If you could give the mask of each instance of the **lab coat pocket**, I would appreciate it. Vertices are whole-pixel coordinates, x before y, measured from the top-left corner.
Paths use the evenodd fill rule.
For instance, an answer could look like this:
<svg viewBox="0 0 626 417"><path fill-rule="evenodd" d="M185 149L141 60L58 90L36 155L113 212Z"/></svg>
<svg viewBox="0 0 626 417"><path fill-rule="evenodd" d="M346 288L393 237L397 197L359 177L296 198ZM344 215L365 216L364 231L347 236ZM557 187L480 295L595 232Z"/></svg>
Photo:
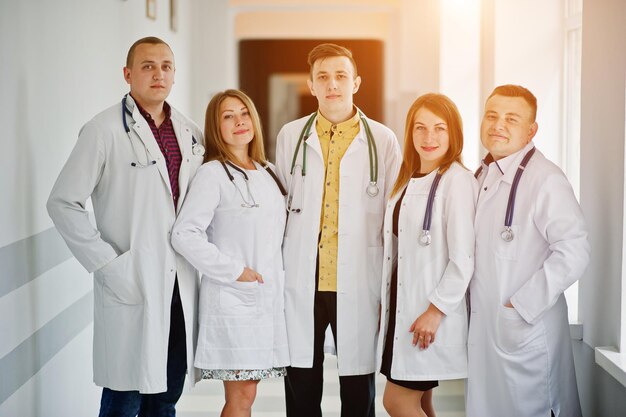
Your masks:
<svg viewBox="0 0 626 417"><path fill-rule="evenodd" d="M498 308L496 318L496 342L499 348L507 353L514 353L531 351L545 347L545 332L543 324L541 321L534 325L528 324L514 308L510 308L500 305Z"/></svg>
<svg viewBox="0 0 626 417"><path fill-rule="evenodd" d="M259 293L259 285L257 281L249 282L244 282L236 281L230 285L221 287L219 301L222 314L235 315L243 315L252 314L257 313Z"/></svg>
<svg viewBox="0 0 626 417"><path fill-rule="evenodd" d="M123 253L102 267L98 270L94 272L94 278L103 282L103 303L104 307L115 307L121 305L135 305L143 303L143 298L137 280L137 274L135 268L131 252L130 250Z"/></svg>
<svg viewBox="0 0 626 417"><path fill-rule="evenodd" d="M259 305L259 309L264 313L271 313L273 309L274 303L274 293L275 289L274 286L279 284L272 281L266 280L263 284L259 284L258 289L259 298L258 301Z"/></svg>
<svg viewBox="0 0 626 417"><path fill-rule="evenodd" d="M494 230L492 242L494 254L499 258L506 260L516 260L518 256L518 243L520 240L520 234L519 236L520 229L518 225L512 225L511 228L513 235L513 239L510 241L506 241L502 238L502 234L505 228L502 224L494 222Z"/></svg>
<svg viewBox="0 0 626 417"><path fill-rule="evenodd" d="M465 304L464 302L461 308L451 312L446 316L442 320L436 335L436 344L443 346L465 346L467 343L468 326L467 325L467 317L465 311Z"/></svg>

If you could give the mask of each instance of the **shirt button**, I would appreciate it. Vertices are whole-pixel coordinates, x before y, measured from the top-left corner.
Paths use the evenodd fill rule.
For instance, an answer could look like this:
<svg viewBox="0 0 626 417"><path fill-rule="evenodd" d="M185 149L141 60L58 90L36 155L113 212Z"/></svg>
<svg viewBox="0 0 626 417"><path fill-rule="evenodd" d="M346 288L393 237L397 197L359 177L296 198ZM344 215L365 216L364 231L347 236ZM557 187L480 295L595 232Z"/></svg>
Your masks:
<svg viewBox="0 0 626 417"><path fill-rule="evenodd" d="M484 191L486 191L488 188L489 187L484 187Z"/></svg>

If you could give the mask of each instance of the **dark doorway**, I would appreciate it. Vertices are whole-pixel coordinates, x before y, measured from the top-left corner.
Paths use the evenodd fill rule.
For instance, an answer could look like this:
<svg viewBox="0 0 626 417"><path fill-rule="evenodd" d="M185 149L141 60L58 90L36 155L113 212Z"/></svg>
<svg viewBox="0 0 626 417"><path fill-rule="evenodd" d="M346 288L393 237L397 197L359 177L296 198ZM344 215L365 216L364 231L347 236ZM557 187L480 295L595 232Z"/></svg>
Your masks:
<svg viewBox="0 0 626 417"><path fill-rule="evenodd" d="M314 40L243 40L239 42L239 84L241 89L252 98L258 110L263 126L267 157L274 161L274 146L278 127L284 123L311 113L317 109L317 100L304 88L298 87L308 76L309 68L307 62L307 55L312 48L321 43L330 42L344 46L351 50L357 64L359 74L363 80L359 91L355 97L355 104L372 119L382 121L384 98L384 43L378 40L318 39ZM282 108L297 109L284 117L273 115L271 91L270 84L292 89L291 95L298 95L292 99L292 104L284 103Z"/></svg>

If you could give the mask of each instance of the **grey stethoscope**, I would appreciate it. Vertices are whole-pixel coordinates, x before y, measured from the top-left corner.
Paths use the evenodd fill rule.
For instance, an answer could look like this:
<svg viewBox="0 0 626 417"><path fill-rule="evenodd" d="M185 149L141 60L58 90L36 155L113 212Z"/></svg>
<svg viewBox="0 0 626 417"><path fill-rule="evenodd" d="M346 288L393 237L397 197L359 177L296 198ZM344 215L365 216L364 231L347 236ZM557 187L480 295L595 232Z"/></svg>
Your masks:
<svg viewBox="0 0 626 417"><path fill-rule="evenodd" d="M127 115L131 116L132 120L132 112L127 108L126 104L128 93L122 99L122 118L124 129L130 141L135 156L135 160L129 164L133 167L144 168L157 164L157 160L151 159L150 160L147 148L144 148L145 154L145 159L146 163L142 163L139 158L135 145L131 137L130 132L131 130L127 122ZM197 142L196 138L192 134L192 153L197 156L203 156L205 152L204 146Z"/></svg>
<svg viewBox="0 0 626 417"><path fill-rule="evenodd" d="M306 141L310 136L313 123L317 115L317 111L310 116L300 134L292 159L290 174L293 178L296 168L300 168L303 188L306 174L306 155L307 145ZM366 193L371 197L377 196L379 192L379 188L377 184L378 174L378 158L376 145L368 123L363 113L358 109L359 118L363 122L368 144L370 179L368 186L366 188ZM287 211L293 213L302 213L302 203L299 208L294 208L293 203L293 197L295 185L295 181L291 181L287 195ZM297 165L297 155L302 144L302 163Z"/></svg>
<svg viewBox="0 0 626 417"><path fill-rule="evenodd" d="M514 211L515 199L518 186L522 175L526 166L534 154L536 149L534 146L526 154L518 167L510 190L505 217L504 228L500 235L505 242L511 242L514 238L514 234L511 227ZM478 178L482 171L482 166L475 172L475 177Z"/></svg>

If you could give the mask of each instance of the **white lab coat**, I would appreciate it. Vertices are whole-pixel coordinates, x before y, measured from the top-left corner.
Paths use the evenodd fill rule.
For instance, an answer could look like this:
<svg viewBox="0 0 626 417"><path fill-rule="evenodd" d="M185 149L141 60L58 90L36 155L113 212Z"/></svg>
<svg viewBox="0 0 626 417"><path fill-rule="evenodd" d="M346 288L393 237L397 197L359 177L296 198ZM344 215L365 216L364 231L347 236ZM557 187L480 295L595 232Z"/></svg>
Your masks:
<svg viewBox="0 0 626 417"><path fill-rule="evenodd" d="M338 370L340 376L369 374L375 371L375 354L378 330L378 315L383 252L382 229L385 203L396 178L401 160L399 144L393 132L382 124L368 119L377 148L379 194L372 198L365 192L370 179L367 139L362 121L358 134L345 152L340 164L339 225L337 267L337 342ZM319 140L314 123L307 144L306 176L303 184L300 169L291 176L290 167L298 138L309 115L284 126L278 134L276 160L278 173L286 186L294 189L293 203L303 211L289 215L283 247L285 266L285 305L291 364L295 367L312 368L313 362L315 276L320 228L320 220L324 189L325 167ZM302 146L298 153L298 165L302 160Z"/></svg>
<svg viewBox="0 0 626 417"><path fill-rule="evenodd" d="M76 144L53 188L47 204L49 214L77 260L90 272L94 272L94 381L97 385L120 391L137 390L143 393L159 393L167 390L167 360L171 302L174 283L177 275L184 313L187 342L188 371L192 369L196 333L196 307L199 282L196 271L181 257L176 254L170 244L170 232L176 216L166 163L149 126L136 107L132 97L128 96L127 106L133 114L126 117L135 151L123 126L121 104L117 104L99 114L83 126ZM171 118L183 159L179 172L180 204L183 200L190 180L202 162L202 156L192 155L192 134L199 143L203 143L202 133L194 123L172 108ZM91 196L97 227L90 223L85 203ZM144 168L130 166L137 160L144 163L155 159L157 163ZM198 376L189 371L192 384Z"/></svg>
<svg viewBox="0 0 626 417"><path fill-rule="evenodd" d="M202 273L199 312L199 333L195 364L199 369L266 369L289 365L289 361L284 313L284 275L281 248L286 216L285 201L275 181L265 169L256 163L257 170L246 170L251 197L260 206L252 208L242 207L242 194L250 202L244 177L233 168L229 167L235 183L231 182L219 161L211 161L199 168L173 230L172 245ZM246 265L262 275L264 282L237 282Z"/></svg>
<svg viewBox="0 0 626 417"><path fill-rule="evenodd" d="M398 222L398 239L393 236L393 212L403 190L395 194L388 203L384 223L384 258L382 292L381 336L378 342L378 367L380 367L386 337L394 337L391 377L398 380L439 380L465 378L467 374L467 308L465 295L474 267L474 214L478 187L472 173L455 162L443 175L437 188L433 204L430 232L433 242L427 247L419 243L430 189L436 174L436 170L422 178L412 178L406 186L406 194L401 204ZM423 351L412 345L413 333L408 330L413 322L426 311L431 302L445 314L435 336L435 342ZM387 335L391 279L395 258L398 262L398 285L396 313L396 327L393 335Z"/></svg>
<svg viewBox="0 0 626 417"><path fill-rule="evenodd" d="M480 189L476 215L476 265L471 285L471 309L468 345L469 367L466 410L468 417L506 416L525 417L549 417L552 408L556 417L575 417L581 415L576 383L566 303L563 292L581 276L589 260L590 249L583 215L571 187L562 171L537 150L525 169L517 190L512 228L515 235L511 242L505 242L501 237L509 194L515 173L525 154L534 146L532 142L522 150L498 161L504 175L493 162L479 176ZM510 299L515 309L503 307Z"/></svg>

